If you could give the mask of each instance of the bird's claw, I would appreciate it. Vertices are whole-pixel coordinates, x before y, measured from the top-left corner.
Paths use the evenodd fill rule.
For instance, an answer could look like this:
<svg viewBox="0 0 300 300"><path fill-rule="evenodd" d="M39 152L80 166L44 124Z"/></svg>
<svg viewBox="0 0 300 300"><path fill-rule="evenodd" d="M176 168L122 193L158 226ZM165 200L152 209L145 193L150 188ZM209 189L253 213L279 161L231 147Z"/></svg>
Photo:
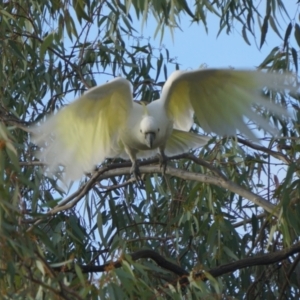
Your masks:
<svg viewBox="0 0 300 300"><path fill-rule="evenodd" d="M143 179L142 179L138 164L137 162L134 162L132 165L130 172L132 175L134 179L139 185L143 185Z"/></svg>
<svg viewBox="0 0 300 300"><path fill-rule="evenodd" d="M160 167L162 171L163 176L164 175L166 170L167 164L167 156L164 154L160 153L159 156L159 161Z"/></svg>

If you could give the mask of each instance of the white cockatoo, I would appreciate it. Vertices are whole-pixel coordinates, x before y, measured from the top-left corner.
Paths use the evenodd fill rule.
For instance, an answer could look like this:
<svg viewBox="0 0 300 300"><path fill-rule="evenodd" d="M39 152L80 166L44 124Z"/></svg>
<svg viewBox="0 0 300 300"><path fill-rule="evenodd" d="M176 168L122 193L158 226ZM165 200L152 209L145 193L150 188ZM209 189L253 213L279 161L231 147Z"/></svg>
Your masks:
<svg viewBox="0 0 300 300"><path fill-rule="evenodd" d="M40 159L48 165L50 172L54 173L59 165L65 165L65 180L75 180L79 178L86 172L91 172L97 164L101 163L104 159L118 157L132 160L132 174L138 175L137 158L145 158L153 156L159 151L162 163L165 163L166 156L180 154L206 144L209 138L189 132L194 122L194 114L205 133L213 132L219 135L234 135L239 132L253 139L253 134L246 124L250 120L271 133L273 129L268 123L252 106L262 106L279 115L286 113L284 109L266 99L262 94L262 89L266 87L277 91L292 88L287 83L287 75L260 72L256 71L241 71L229 69L201 69L192 71L175 71L168 79L163 87L160 99L152 102L147 105L136 103L133 99L130 82L122 78L116 78L105 84L91 88L75 101L47 119L43 124L34 126L32 130L34 134L34 142L41 147L38 155Z"/></svg>

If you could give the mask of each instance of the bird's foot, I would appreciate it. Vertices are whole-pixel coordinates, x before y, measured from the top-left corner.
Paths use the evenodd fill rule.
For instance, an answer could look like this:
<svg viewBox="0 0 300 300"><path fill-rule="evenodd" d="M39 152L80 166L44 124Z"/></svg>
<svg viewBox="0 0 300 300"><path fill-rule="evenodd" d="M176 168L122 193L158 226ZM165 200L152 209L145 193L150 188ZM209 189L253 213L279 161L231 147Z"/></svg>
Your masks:
<svg viewBox="0 0 300 300"><path fill-rule="evenodd" d="M167 165L167 161L168 159L166 155L162 152L157 155L159 155L159 159L160 167L162 171L163 176L164 175L166 170Z"/></svg>
<svg viewBox="0 0 300 300"><path fill-rule="evenodd" d="M139 185L142 185L143 184L143 180L141 176L141 175L137 161L135 161L132 165L130 172L135 180Z"/></svg>

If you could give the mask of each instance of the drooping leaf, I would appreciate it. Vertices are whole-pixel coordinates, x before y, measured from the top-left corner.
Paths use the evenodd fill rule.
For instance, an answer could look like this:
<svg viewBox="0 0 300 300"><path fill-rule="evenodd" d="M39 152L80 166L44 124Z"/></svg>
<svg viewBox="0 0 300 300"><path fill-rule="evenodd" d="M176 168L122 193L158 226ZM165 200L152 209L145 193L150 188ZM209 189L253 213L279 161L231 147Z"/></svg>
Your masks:
<svg viewBox="0 0 300 300"><path fill-rule="evenodd" d="M284 43L283 48L284 50L287 46L288 42L292 29L292 23L289 23L289 24L286 30L284 38Z"/></svg>

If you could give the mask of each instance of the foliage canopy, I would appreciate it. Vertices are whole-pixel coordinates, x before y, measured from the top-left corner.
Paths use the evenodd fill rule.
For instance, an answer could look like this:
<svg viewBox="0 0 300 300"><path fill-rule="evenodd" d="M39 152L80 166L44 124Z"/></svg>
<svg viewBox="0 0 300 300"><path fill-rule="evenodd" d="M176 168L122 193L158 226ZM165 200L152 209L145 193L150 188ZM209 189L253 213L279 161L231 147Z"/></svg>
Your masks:
<svg viewBox="0 0 300 300"><path fill-rule="evenodd" d="M75 183L67 195L61 190L57 179L44 177L41 172L42 166L34 157L35 146L30 142L28 126L43 119L47 114L55 111L88 88L120 75L131 81L135 99L150 101L159 97L160 90L170 71L180 68L180 63L173 59L171 51L153 41L142 37L139 27L155 20L157 27L152 33L163 41L165 32L170 29L176 45L176 31L183 17L209 30L208 14L213 14L219 21L220 35L238 29L247 45L254 39L263 48L271 30L278 35L278 44L260 65L261 70L298 71L298 56L300 44L299 5L295 4L295 16L289 16L282 0L267 0L258 5L251 0L235 1L138 0L114 1L77 0L71 1L45 0L21 1L3 1L0 5L0 264L0 289L3 299L179 299L183 298L194 299L244 298L255 299L293 299L299 297L300 223L299 135L300 113L297 95L269 95L292 110L293 120L280 121L274 116L264 113L281 130L281 138L275 139L261 132L262 146L241 138L213 137L207 146L195 152L172 159L165 177L161 173L155 158L142 163L141 171L145 174L145 184L142 188L129 178L130 163L117 160L107 161L92 174L85 176L79 184Z"/></svg>

